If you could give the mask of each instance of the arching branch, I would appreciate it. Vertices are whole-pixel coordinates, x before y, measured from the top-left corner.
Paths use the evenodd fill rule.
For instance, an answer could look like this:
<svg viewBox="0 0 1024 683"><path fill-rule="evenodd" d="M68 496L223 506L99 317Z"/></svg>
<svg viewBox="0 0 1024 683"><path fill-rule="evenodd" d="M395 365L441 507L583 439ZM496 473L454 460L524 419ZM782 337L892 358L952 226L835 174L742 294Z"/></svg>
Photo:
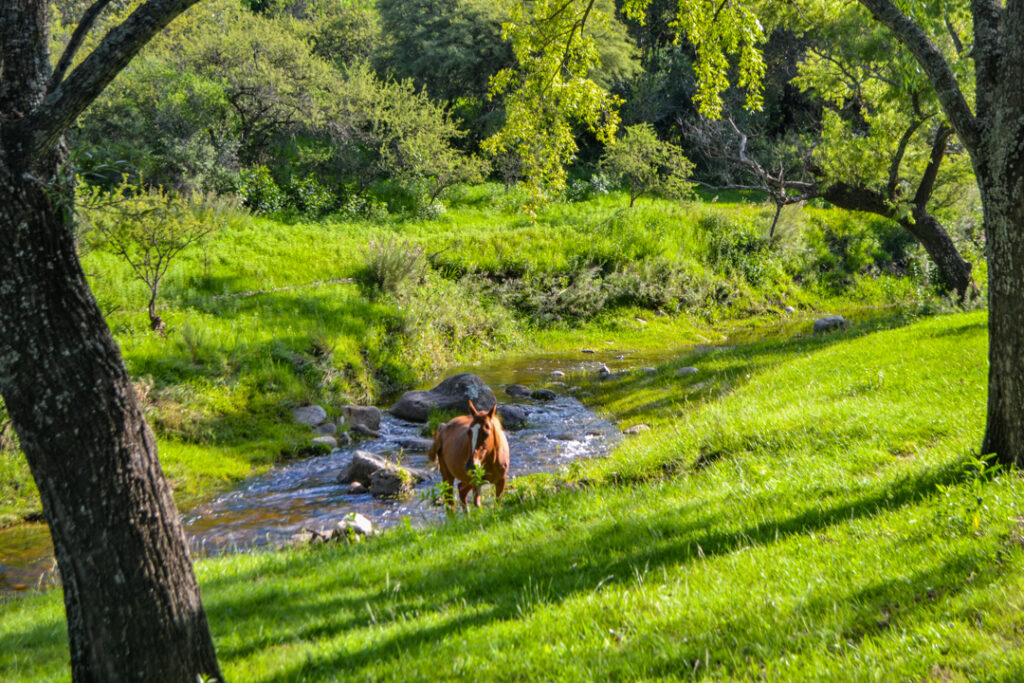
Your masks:
<svg viewBox="0 0 1024 683"><path fill-rule="evenodd" d="M149 0L132 13L126 20L111 30L89 56L52 90L35 111L18 124L29 138L27 153L39 156L52 146L70 124L102 91L152 37L197 0Z"/></svg>
<svg viewBox="0 0 1024 683"><path fill-rule="evenodd" d="M97 0L94 4L87 9L71 37L51 76L47 89L47 94L51 93L59 85L72 62L85 37L91 29L99 16L111 0Z"/></svg>

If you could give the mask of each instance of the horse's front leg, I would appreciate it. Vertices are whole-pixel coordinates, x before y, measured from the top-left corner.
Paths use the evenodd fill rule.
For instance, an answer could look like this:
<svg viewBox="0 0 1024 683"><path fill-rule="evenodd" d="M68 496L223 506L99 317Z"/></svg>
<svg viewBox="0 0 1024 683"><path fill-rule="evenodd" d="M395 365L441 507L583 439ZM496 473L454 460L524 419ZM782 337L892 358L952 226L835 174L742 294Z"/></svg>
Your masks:
<svg viewBox="0 0 1024 683"><path fill-rule="evenodd" d="M473 487L474 497L474 503L475 507L480 508L482 507L481 486L477 486Z"/></svg>
<svg viewBox="0 0 1024 683"><path fill-rule="evenodd" d="M467 498L469 491L473 488L471 484L462 482L459 482L459 495L461 503L462 509L467 512Z"/></svg>

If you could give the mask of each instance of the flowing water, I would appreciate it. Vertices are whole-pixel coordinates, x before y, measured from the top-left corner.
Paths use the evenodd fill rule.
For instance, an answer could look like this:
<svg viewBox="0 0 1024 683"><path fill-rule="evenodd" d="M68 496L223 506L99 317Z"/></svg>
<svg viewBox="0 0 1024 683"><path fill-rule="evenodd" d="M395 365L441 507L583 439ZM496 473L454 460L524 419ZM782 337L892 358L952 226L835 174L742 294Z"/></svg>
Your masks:
<svg viewBox="0 0 1024 683"><path fill-rule="evenodd" d="M384 413L380 437L339 449L328 455L292 461L273 468L266 474L244 481L234 489L183 514L186 533L195 554L213 554L227 551L281 545L302 529L329 529L351 512L368 516L376 527L388 528L407 517L415 526L444 518L443 510L418 494L440 481L435 471L432 479L417 485L417 494L407 501L381 501L365 495L349 495L337 477L357 449L399 458L401 440L422 436L422 425L403 422ZM465 371L474 372L493 388L500 403L515 403L529 412L527 427L509 433L511 458L510 477L558 469L575 460L606 455L622 437L617 428L585 407L573 394L605 362L616 371L658 364L682 353L678 350L653 354L625 354L607 348L596 353L556 354L500 359L485 366L454 368L448 374ZM0 531L0 593L50 586L54 582L52 551L45 524L28 524ZM559 397L551 401L510 398L502 389L513 383L554 388ZM400 456L403 465L428 468L424 453L405 453ZM554 381L550 374L558 369L567 375Z"/></svg>

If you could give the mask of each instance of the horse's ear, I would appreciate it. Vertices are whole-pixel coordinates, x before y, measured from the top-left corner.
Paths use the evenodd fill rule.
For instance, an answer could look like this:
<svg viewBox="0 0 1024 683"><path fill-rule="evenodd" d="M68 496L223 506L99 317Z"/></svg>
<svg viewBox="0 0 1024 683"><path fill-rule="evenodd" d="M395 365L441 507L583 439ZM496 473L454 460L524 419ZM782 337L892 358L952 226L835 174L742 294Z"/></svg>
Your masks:
<svg viewBox="0 0 1024 683"><path fill-rule="evenodd" d="M476 415L478 412L472 401L473 400L468 400L468 404L470 411L470 413Z"/></svg>
<svg viewBox="0 0 1024 683"><path fill-rule="evenodd" d="M495 415L497 406L496 402L492 407L488 413L488 417L493 419Z"/></svg>

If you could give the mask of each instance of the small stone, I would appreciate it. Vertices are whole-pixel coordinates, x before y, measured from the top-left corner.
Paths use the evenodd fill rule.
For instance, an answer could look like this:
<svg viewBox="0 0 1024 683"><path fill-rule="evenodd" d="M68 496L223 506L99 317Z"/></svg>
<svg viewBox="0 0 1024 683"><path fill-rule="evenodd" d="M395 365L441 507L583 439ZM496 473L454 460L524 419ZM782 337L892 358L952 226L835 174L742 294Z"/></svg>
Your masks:
<svg viewBox="0 0 1024 683"><path fill-rule="evenodd" d="M601 376L606 376L611 374L611 370L609 369L607 365L602 364L597 370L597 374Z"/></svg>
<svg viewBox="0 0 1024 683"><path fill-rule="evenodd" d="M572 441L577 440L577 436L573 433L569 432L562 432L562 433L551 435L547 435L549 439L560 441Z"/></svg>
<svg viewBox="0 0 1024 683"><path fill-rule="evenodd" d="M345 446L349 445L353 443L353 439L348 433L344 432L338 432L335 436L339 447Z"/></svg>
<svg viewBox="0 0 1024 683"><path fill-rule="evenodd" d="M630 427L622 431L627 435L635 435L649 430L651 428L645 424L638 424Z"/></svg>
<svg viewBox="0 0 1024 683"><path fill-rule="evenodd" d="M635 320L642 325L646 325L647 323L647 321L642 318L638 317L636 317Z"/></svg>
<svg viewBox="0 0 1024 683"><path fill-rule="evenodd" d="M837 315L835 316L829 316L819 319L814 322L813 329L813 333L820 333L849 328L850 323L844 317Z"/></svg>
<svg viewBox="0 0 1024 683"><path fill-rule="evenodd" d="M332 436L338 433L338 428L336 424L332 422L327 422L314 427L314 433L323 436Z"/></svg>
<svg viewBox="0 0 1024 683"><path fill-rule="evenodd" d="M340 531L345 532L351 530L360 535L367 536L373 534L374 530L372 522L362 514L355 513L336 523L337 527Z"/></svg>
<svg viewBox="0 0 1024 683"><path fill-rule="evenodd" d="M351 432L372 438L380 438L380 433L362 424L356 424L351 426Z"/></svg>
<svg viewBox="0 0 1024 683"><path fill-rule="evenodd" d="M332 436L328 436L319 436L312 439L312 444L321 444L328 447L333 450L338 446L337 440Z"/></svg>
<svg viewBox="0 0 1024 683"><path fill-rule="evenodd" d="M784 310L786 313L792 313L796 312L796 310L793 306L789 305L785 305Z"/></svg>
<svg viewBox="0 0 1024 683"><path fill-rule="evenodd" d="M681 377L693 375L699 372L698 368L691 366L678 369L675 373L675 375Z"/></svg>
<svg viewBox="0 0 1024 683"><path fill-rule="evenodd" d="M585 398L589 398L594 397L592 393L588 391L582 391L578 393L578 398L584 399Z"/></svg>
<svg viewBox="0 0 1024 683"><path fill-rule="evenodd" d="M527 386L520 384L512 384L505 389L505 393L510 396L522 398L529 397L531 392L531 391Z"/></svg>
<svg viewBox="0 0 1024 683"><path fill-rule="evenodd" d="M657 368L646 366L648 367L642 367L637 369L637 372L643 374L657 374Z"/></svg>
<svg viewBox="0 0 1024 683"><path fill-rule="evenodd" d="M292 411L293 418L297 423L304 424L311 427L314 427L324 422L327 418L327 413L323 408L317 405L310 405L297 408Z"/></svg>
<svg viewBox="0 0 1024 683"><path fill-rule="evenodd" d="M348 483L358 481L368 481L372 473L376 471L387 467L387 461L383 458L373 453L358 450L351 454L351 459L339 475L337 480L341 483Z"/></svg>
<svg viewBox="0 0 1024 683"><path fill-rule="evenodd" d="M369 491L366 486L362 483L358 481L354 481L347 487L346 493L350 495L359 495L368 493Z"/></svg>
<svg viewBox="0 0 1024 683"><path fill-rule="evenodd" d="M428 438L408 437L404 437L397 440L398 445L405 451L416 452L424 452L428 451L434 441Z"/></svg>
<svg viewBox="0 0 1024 683"><path fill-rule="evenodd" d="M586 354L594 354L595 350L587 348L581 349L581 353Z"/></svg>
<svg viewBox="0 0 1024 683"><path fill-rule="evenodd" d="M553 378L560 378L565 377L566 372L558 370L556 370L549 373L549 376Z"/></svg>
<svg viewBox="0 0 1024 683"><path fill-rule="evenodd" d="M549 389L537 389L532 391L530 395L533 398L537 400L547 401L554 400L557 396L555 392Z"/></svg>

